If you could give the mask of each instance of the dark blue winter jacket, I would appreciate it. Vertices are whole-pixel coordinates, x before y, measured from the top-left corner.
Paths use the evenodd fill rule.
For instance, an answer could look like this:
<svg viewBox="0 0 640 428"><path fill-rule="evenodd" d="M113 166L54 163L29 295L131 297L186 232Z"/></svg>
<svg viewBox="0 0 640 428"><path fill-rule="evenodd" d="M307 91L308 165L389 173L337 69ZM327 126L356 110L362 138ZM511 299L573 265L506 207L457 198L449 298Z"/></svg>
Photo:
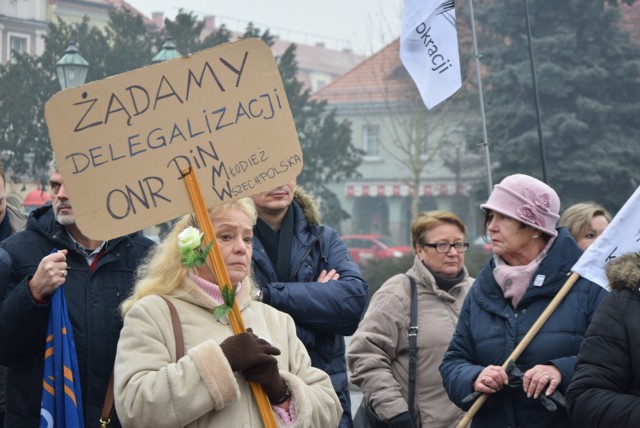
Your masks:
<svg viewBox="0 0 640 428"><path fill-rule="evenodd" d="M134 284L134 272L139 262L154 243L140 234L133 234L108 241L92 273L84 256L75 249L64 228L55 219L50 205L33 211L28 220L26 230L3 241L1 245L10 255L10 277L0 277L0 283L8 284L6 295L0 301L0 364L7 366L6 375L6 427L35 427L39 425L45 343L50 305L36 303L29 292L27 282L34 274L41 260L53 250L67 249L68 275L63 287L74 336L79 368L86 427L99 427L99 420L109 379L113 369L117 343L122 324L119 306L128 296ZM110 428L121 426L115 416Z"/></svg>
<svg viewBox="0 0 640 428"><path fill-rule="evenodd" d="M288 282L279 282L268 255L258 238L254 236L253 262L256 279L262 290L264 302L292 316L296 323L297 333L310 355L313 366L328 373L340 400L344 411L340 427L352 427L349 390L346 365L344 336L354 334L367 303L368 288L357 265L351 259L347 249L334 229L319 224L308 196L297 191L293 202L294 216L294 236L291 245L290 267L291 271ZM325 283L315 282L323 269L335 269L341 278Z"/></svg>
<svg viewBox="0 0 640 428"><path fill-rule="evenodd" d="M440 368L445 388L451 400L466 411L471 406L461 404L462 399L473 391L472 385L483 368L489 365L502 365L569 277L571 269L582 253L566 229L560 227L558 236L533 277L532 282L515 311L494 279L493 272L495 265L493 258L477 277L464 302L456 330ZM516 362L523 372L538 364L553 364L562 373L562 382L558 389L564 394L575 370L576 358L586 330L597 307L608 293L596 284L581 277ZM523 427L563 428L572 426L564 407L554 412L547 411L538 400L527 398L522 389L505 387L499 392L491 395L473 419L472 428Z"/></svg>

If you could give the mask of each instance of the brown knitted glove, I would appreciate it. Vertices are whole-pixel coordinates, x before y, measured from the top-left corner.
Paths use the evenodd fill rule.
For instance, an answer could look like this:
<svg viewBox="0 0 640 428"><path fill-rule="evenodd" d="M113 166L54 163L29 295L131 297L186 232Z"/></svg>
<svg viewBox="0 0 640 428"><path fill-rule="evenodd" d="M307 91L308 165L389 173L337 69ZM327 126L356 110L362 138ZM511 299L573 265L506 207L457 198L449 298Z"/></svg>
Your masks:
<svg viewBox="0 0 640 428"><path fill-rule="evenodd" d="M271 363L277 366L277 362L273 355L280 355L281 351L264 340L258 339L256 335L250 332L244 332L237 335L231 336L223 341L220 346L233 371L242 371L251 367L258 365Z"/></svg>
<svg viewBox="0 0 640 428"><path fill-rule="evenodd" d="M261 384L264 391L272 404L281 404L282 400L287 392L287 387L280 375L276 359L274 357L273 360L253 366L242 371L242 374L247 382L253 382Z"/></svg>

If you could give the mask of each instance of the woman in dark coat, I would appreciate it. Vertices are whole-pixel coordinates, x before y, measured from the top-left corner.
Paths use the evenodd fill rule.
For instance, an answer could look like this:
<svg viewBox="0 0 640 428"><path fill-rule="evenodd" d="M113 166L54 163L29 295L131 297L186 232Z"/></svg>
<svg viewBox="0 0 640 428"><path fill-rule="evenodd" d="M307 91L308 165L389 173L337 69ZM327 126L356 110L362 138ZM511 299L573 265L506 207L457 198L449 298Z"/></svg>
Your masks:
<svg viewBox="0 0 640 428"><path fill-rule="evenodd" d="M557 193L546 184L530 176L519 174L507 177L495 187L487 203L480 207L487 213L485 225L493 243L494 256L478 276L464 302L455 332L440 368L446 390L451 400L465 411L474 403L463 399L473 392L489 394L488 400L473 418L472 427L570 427L571 423L564 406L549 412L540 395L550 396L557 390L563 394L572 377L580 344L595 310L607 293L604 289L585 279L579 279L516 362L520 376L510 369L511 376L501 367L564 284L572 267L583 253L565 228L555 229L560 203Z"/></svg>
<svg viewBox="0 0 640 428"><path fill-rule="evenodd" d="M569 415L576 426L587 428L592 427L640 427L640 355L640 253L630 253L615 259L607 267L606 271L609 283L612 290L597 311L587 332L579 353L576 371L569 389L567 398Z"/></svg>

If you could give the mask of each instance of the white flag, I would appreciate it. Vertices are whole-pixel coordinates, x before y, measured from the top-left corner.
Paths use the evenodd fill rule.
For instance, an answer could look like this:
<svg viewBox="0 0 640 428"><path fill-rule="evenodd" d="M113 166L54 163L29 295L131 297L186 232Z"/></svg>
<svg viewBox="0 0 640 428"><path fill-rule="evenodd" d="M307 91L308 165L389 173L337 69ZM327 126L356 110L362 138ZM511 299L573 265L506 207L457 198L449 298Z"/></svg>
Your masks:
<svg viewBox="0 0 640 428"><path fill-rule="evenodd" d="M615 258L629 252L640 252L640 186L628 200L616 215L611 223L582 256L573 267L572 271L589 280L598 284L604 288L609 290L608 281L605 274L605 264Z"/></svg>
<svg viewBox="0 0 640 428"><path fill-rule="evenodd" d="M414 81L427 108L431 109L457 91L461 86L461 78L454 0L404 0L403 21L400 40L400 59Z"/></svg>

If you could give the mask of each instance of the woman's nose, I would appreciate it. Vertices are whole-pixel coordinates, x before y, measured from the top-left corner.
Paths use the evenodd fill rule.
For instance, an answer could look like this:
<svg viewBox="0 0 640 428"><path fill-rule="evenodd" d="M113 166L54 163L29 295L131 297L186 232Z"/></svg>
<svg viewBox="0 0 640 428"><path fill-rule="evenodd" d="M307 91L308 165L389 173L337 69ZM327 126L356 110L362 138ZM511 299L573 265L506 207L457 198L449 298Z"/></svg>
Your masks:
<svg viewBox="0 0 640 428"><path fill-rule="evenodd" d="M244 238L240 238L235 240L234 241L234 251L237 253L243 254L247 252L246 244L243 239Z"/></svg>
<svg viewBox="0 0 640 428"><path fill-rule="evenodd" d="M496 218L495 217L491 219L487 227L488 230L492 231L496 231L498 227L498 222Z"/></svg>

